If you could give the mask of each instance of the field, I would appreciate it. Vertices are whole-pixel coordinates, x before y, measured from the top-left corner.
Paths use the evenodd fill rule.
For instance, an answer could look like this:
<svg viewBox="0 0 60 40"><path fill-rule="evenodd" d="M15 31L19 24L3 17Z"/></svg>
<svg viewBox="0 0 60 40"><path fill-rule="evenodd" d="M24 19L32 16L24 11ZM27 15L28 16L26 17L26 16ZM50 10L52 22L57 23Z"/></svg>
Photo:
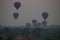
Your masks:
<svg viewBox="0 0 60 40"><path fill-rule="evenodd" d="M17 38L20 37L21 37L21 40L55 40L60 40L60 26L58 25L50 25L48 26L42 26L38 28L39 27L33 28L35 27L29 27L21 26L23 27L19 26L13 26L15 27L9 26L10 27L6 26L0 26L0 40L20 40L20 39ZM24 39L22 39L22 38L23 38Z"/></svg>

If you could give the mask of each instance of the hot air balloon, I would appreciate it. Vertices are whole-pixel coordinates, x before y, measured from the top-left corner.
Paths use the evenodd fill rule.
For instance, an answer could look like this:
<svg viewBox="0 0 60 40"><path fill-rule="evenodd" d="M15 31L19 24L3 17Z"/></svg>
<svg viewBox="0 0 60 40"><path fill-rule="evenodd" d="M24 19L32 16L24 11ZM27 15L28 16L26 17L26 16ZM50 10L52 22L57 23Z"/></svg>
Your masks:
<svg viewBox="0 0 60 40"><path fill-rule="evenodd" d="M47 22L46 21L42 21L42 25L46 26Z"/></svg>
<svg viewBox="0 0 60 40"><path fill-rule="evenodd" d="M30 23L26 23L27 28L28 27L31 27L31 24Z"/></svg>
<svg viewBox="0 0 60 40"><path fill-rule="evenodd" d="M13 16L16 20L18 18L19 14L17 13L13 13Z"/></svg>
<svg viewBox="0 0 60 40"><path fill-rule="evenodd" d="M32 20L33 27L37 27L37 20L35 19Z"/></svg>
<svg viewBox="0 0 60 40"><path fill-rule="evenodd" d="M37 22L36 18L35 20L34 18L32 21L33 24L36 24Z"/></svg>
<svg viewBox="0 0 60 40"><path fill-rule="evenodd" d="M30 23L26 23L26 27L29 29L31 26L31 24Z"/></svg>
<svg viewBox="0 0 60 40"><path fill-rule="evenodd" d="M41 25L41 23L37 23L37 26L40 27Z"/></svg>
<svg viewBox="0 0 60 40"><path fill-rule="evenodd" d="M45 20L46 20L48 16L49 16L47 12L43 12L42 15L42 16L44 19Z"/></svg>
<svg viewBox="0 0 60 40"><path fill-rule="evenodd" d="M16 2L15 1L14 6L17 10L20 8L21 4L20 2Z"/></svg>

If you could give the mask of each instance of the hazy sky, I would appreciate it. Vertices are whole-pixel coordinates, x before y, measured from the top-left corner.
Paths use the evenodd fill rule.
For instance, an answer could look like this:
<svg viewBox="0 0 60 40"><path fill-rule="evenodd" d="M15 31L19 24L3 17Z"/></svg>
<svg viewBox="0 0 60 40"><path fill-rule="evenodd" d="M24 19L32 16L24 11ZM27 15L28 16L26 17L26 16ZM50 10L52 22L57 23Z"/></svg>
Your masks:
<svg viewBox="0 0 60 40"><path fill-rule="evenodd" d="M60 0L0 0L0 24L6 26L19 26L24 25L29 22L30 24L33 19L37 19L37 21L41 23L44 19L42 17L42 13L44 12L48 12L49 14L49 16L47 20L49 26L50 25L60 25ZM17 11L15 7L13 6L14 2L16 2L17 1L21 2L21 6L18 11ZM19 16L17 20L14 19L13 14L14 12L18 12L19 14Z"/></svg>

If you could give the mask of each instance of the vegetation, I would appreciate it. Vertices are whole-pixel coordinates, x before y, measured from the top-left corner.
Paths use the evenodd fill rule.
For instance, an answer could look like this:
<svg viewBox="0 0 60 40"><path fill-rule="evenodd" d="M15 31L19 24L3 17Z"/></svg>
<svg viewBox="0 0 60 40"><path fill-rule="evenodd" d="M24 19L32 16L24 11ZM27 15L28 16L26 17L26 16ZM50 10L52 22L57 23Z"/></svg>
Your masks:
<svg viewBox="0 0 60 40"><path fill-rule="evenodd" d="M21 35L24 38L25 37L27 38L27 40L29 40L29 38L32 40L29 36L31 35L31 37L35 38L33 40L60 40L60 28L28 28L28 27L27 28L20 28L20 27L18 27L16 28L16 27L13 27L13 28L12 27L0 27L0 40L7 40L7 39L9 40L9 39L15 40L16 39L17 40L16 38L17 38L17 35ZM11 37L11 38L8 37ZM9 36L10 35L10 36ZM8 38L9 38L9 39Z"/></svg>

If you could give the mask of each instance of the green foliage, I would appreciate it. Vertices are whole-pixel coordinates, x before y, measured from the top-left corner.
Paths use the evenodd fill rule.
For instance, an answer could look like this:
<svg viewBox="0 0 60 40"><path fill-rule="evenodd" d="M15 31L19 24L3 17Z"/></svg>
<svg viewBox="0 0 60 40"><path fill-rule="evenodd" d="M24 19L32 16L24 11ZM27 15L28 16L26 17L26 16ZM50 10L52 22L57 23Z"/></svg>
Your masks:
<svg viewBox="0 0 60 40"><path fill-rule="evenodd" d="M4 35L6 40L7 37L8 39L8 35L5 34L10 34L8 33L12 32L12 35L14 39L16 39L16 35L17 36L20 31L21 33L21 35L25 36L29 36L32 31L33 36L37 39L35 40L41 40L39 39L44 40L60 40L60 27L59 29L55 28L57 29L50 28L44 29L46 28L15 28L11 29L13 28L3 27L5 28L0 28L0 36L2 34L3 37ZM2 39L4 38L0 37L0 40L4 40Z"/></svg>

